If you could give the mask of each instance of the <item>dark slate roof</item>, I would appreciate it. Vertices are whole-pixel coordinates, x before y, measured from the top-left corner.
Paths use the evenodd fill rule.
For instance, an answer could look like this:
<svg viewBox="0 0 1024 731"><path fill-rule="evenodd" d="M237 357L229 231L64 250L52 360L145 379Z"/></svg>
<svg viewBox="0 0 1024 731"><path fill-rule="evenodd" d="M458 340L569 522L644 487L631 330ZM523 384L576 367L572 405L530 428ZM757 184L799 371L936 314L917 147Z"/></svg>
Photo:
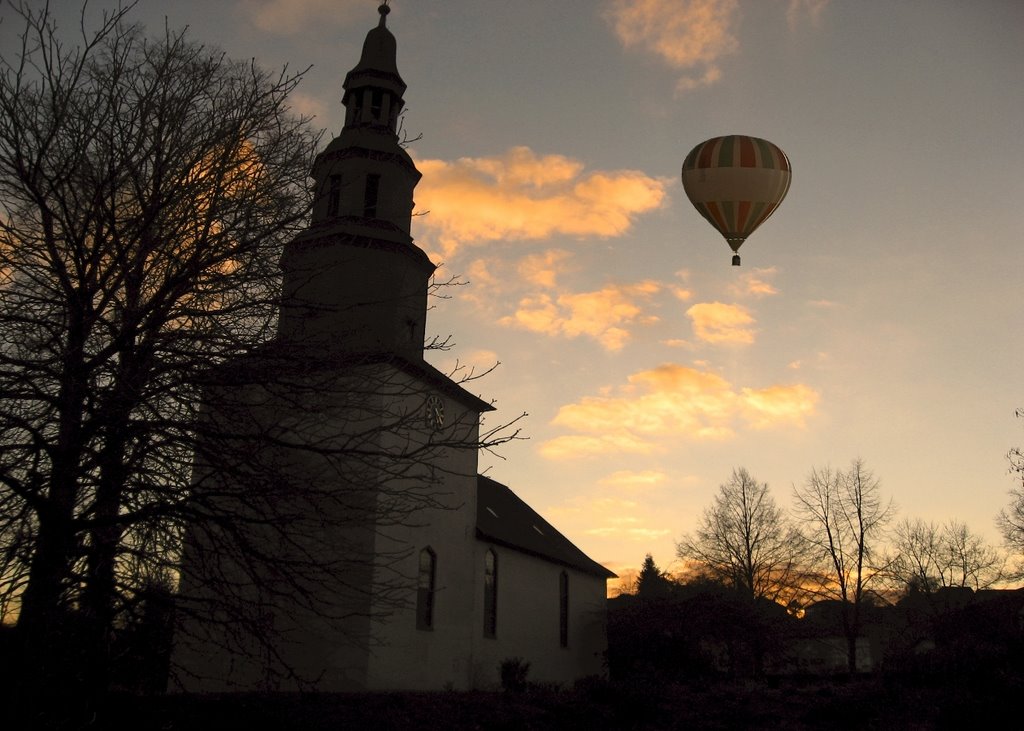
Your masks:
<svg viewBox="0 0 1024 731"><path fill-rule="evenodd" d="M480 474L478 482L477 523L477 537L504 546L588 573L606 578L616 578L615 574L600 564L592 560L504 485Z"/></svg>

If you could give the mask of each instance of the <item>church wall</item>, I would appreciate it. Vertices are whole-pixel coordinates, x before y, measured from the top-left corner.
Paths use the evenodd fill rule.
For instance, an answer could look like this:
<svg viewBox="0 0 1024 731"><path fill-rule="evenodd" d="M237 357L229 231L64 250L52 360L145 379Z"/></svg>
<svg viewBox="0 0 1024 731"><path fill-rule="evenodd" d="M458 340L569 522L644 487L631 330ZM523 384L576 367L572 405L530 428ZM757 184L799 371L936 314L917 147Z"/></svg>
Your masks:
<svg viewBox="0 0 1024 731"><path fill-rule="evenodd" d="M376 533L368 519L373 516L381 470L370 461L345 459L346 451L380 448L387 411L383 392L392 386L386 376L352 378L312 373L271 387L253 386L223 390L208 418L230 423L237 442L207 449L219 459L216 465L199 456L194 467L197 491L212 490L217 496L210 508L242 519L232 521L233 536L220 530L210 520L192 528L186 542L180 591L185 603L212 602L217 616L204 622L185 614L176 633L174 659L180 689L199 692L323 689L350 690L365 688L372 598L379 588L372 580ZM252 550L236 550L238 538L272 560L251 562ZM280 447L281 441L320 445L317 449ZM362 435L355 443L348 443L354 433Z"/></svg>
<svg viewBox="0 0 1024 731"><path fill-rule="evenodd" d="M518 658L530 663L528 681L569 684L582 677L607 674L604 664L606 648L606 579L595 576L499 545L478 541L476 553L476 573L482 577L485 551L494 549L498 560L497 618L495 638L484 637L484 596L482 578L477 581L475 624L473 630L473 687L486 689L500 686L499 666L505 659ZM564 571L569 576L569 602L568 647L560 647L560 630L559 575Z"/></svg>
<svg viewBox="0 0 1024 731"><path fill-rule="evenodd" d="M435 497L441 506L413 515L414 525L392 527L378 533L376 546L382 555L392 554L397 549L407 549L408 555L393 567L379 564L376 571L385 574L393 568L405 578L405 606L386 614L374 626L375 643L369 658L367 688L375 690L411 689L416 690L467 689L470 685L469 640L466 628L473 626L473 552L475 537L477 452L469 446L463 448L447 447L423 469L425 482L434 482ZM476 444L478 415L446 397L442 398L447 427L433 433L425 424L416 436L420 439L430 436L465 445ZM417 586L420 552L427 547L437 556L432 628L426 629L417 627ZM408 408L421 412L423 396L414 395L407 398Z"/></svg>

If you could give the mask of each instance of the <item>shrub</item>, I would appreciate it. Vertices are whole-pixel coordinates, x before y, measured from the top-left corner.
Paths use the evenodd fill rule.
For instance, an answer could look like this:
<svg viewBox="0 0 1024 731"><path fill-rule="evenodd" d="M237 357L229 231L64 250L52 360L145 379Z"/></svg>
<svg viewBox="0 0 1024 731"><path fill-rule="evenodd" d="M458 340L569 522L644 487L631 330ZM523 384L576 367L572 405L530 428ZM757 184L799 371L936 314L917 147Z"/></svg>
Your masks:
<svg viewBox="0 0 1024 731"><path fill-rule="evenodd" d="M530 667L530 663L519 657L510 657L502 661L499 666L501 683L503 690L507 692L522 692L526 687L527 682L526 680Z"/></svg>

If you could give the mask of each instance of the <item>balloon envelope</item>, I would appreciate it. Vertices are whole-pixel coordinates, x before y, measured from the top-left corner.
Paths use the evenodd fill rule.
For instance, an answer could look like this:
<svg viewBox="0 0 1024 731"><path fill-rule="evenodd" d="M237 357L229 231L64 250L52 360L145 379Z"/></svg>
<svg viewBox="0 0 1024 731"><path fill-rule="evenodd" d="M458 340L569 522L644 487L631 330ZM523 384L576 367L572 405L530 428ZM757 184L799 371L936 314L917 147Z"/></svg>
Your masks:
<svg viewBox="0 0 1024 731"><path fill-rule="evenodd" d="M744 135L728 135L707 140L696 146L685 158L682 169L682 183L688 198L705 219L722 234L734 252L738 251L746 238L776 210L790 188L791 166L786 154L770 141ZM734 257L733 264L739 264L738 257Z"/></svg>

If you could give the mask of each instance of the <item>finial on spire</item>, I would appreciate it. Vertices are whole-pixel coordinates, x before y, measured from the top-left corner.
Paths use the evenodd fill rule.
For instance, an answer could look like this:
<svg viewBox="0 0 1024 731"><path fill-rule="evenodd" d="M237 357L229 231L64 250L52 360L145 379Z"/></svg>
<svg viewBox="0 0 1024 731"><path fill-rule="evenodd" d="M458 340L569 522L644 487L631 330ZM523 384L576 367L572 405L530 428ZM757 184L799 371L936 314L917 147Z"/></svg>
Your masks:
<svg viewBox="0 0 1024 731"><path fill-rule="evenodd" d="M385 27L386 23L386 16L390 13L390 9L388 5L389 0L383 0L381 5L377 8L380 15L379 27Z"/></svg>

